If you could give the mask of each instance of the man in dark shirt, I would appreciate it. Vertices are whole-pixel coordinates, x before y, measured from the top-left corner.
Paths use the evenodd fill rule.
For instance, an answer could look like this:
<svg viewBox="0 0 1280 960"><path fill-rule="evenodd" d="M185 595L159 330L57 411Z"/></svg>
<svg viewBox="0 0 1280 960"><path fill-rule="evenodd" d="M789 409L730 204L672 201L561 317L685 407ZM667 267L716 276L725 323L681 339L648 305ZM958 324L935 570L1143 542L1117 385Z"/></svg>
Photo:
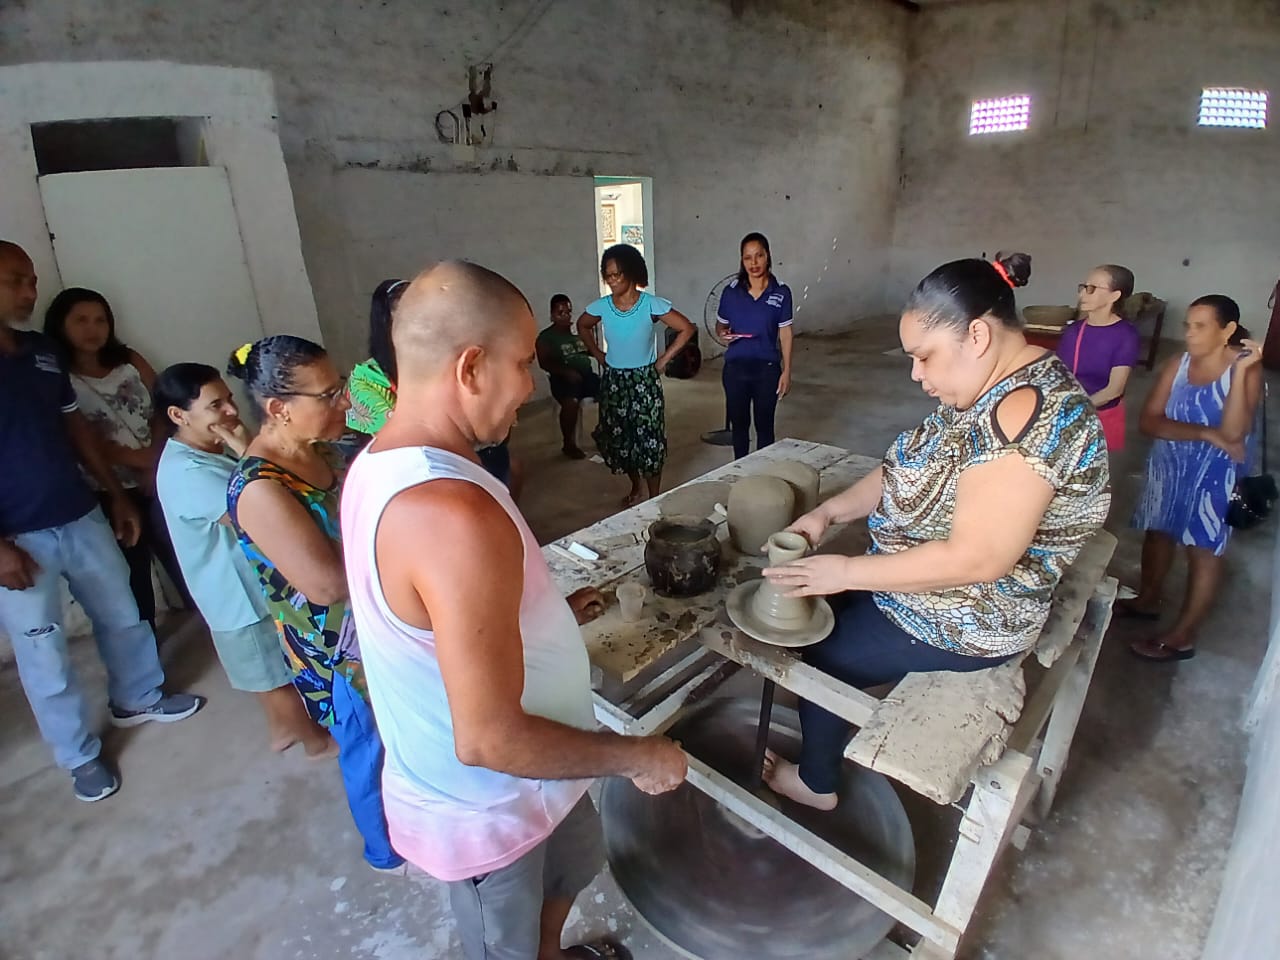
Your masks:
<svg viewBox="0 0 1280 960"><path fill-rule="evenodd" d="M598 399L600 382L585 344L573 329L572 303L567 295L561 293L553 296L550 302L551 325L544 329L536 339L536 352L539 365L548 373L551 391L561 409L559 419L565 455L572 459L583 459L586 455L576 444L575 438L581 402L586 399Z"/></svg>
<svg viewBox="0 0 1280 960"><path fill-rule="evenodd" d="M88 425L78 410L75 393L50 341L38 333L12 329L30 319L38 295L33 262L20 246L0 239L0 459L7 467L0 487L0 628L12 642L21 680L40 729L59 765L71 773L77 798L91 803L117 791L120 780L99 757L101 742L86 724L86 704L71 663L63 630L59 579L64 576L89 618L107 671L111 721L117 727L152 721L173 722L193 715L204 703L203 698L184 693L163 694L164 677L150 626L141 620L129 587L129 571L115 539L134 544L139 534L139 518L100 451ZM110 525L80 473L81 464L110 496L112 521Z"/></svg>

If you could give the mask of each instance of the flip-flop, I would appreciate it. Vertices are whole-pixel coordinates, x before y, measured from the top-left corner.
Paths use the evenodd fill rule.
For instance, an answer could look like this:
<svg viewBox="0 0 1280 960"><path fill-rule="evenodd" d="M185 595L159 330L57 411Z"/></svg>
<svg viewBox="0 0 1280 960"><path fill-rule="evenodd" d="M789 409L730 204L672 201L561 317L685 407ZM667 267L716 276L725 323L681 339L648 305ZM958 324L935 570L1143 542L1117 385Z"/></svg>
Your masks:
<svg viewBox="0 0 1280 960"><path fill-rule="evenodd" d="M605 937L585 943L565 948L564 955L575 960L633 960L631 952L619 942L612 938Z"/></svg>
<svg viewBox="0 0 1280 960"><path fill-rule="evenodd" d="M1162 651L1165 655L1155 656L1141 652L1134 646L1130 646L1130 652L1136 657L1147 662L1162 663L1188 660L1193 658L1196 653L1194 646L1183 648L1177 648L1171 647L1161 642L1157 642L1154 646L1158 650Z"/></svg>

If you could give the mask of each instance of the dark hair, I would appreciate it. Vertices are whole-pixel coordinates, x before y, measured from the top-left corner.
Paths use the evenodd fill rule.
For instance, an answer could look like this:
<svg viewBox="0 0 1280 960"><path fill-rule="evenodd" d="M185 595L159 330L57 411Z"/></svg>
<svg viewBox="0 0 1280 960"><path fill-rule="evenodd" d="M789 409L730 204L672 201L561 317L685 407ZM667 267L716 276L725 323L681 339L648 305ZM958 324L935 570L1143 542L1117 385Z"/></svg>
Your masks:
<svg viewBox="0 0 1280 960"><path fill-rule="evenodd" d="M1134 292L1135 280L1133 272L1124 266L1113 264L1104 264L1096 268L1108 274L1112 289L1119 292L1120 296L1113 305L1113 313L1121 316L1124 303Z"/></svg>
<svg viewBox="0 0 1280 960"><path fill-rule="evenodd" d="M108 368L113 369L131 361L131 349L117 338L114 314L106 298L99 292L84 288L72 287L63 290L56 295L46 310L43 330L46 336L55 341L65 360L70 361L72 349L65 327L68 316L76 305L87 302L97 303L103 307L108 327L108 339L98 353L98 362Z"/></svg>
<svg viewBox="0 0 1280 960"><path fill-rule="evenodd" d="M628 244L616 244L606 249L601 258L600 268L602 277L610 260L614 261L620 273L629 281L637 286L644 287L648 285L649 281L648 269L645 259L638 249Z"/></svg>
<svg viewBox="0 0 1280 960"><path fill-rule="evenodd" d="M759 243L766 252L768 274L772 278L772 259L770 246L767 237L759 232L750 232L740 241L740 260L737 281L740 286L748 285L749 279L747 270L741 263L741 256L747 244L753 242Z"/></svg>
<svg viewBox="0 0 1280 960"><path fill-rule="evenodd" d="M561 293L555 293L550 299L549 309L553 310L561 303L571 303L571 299L567 294Z"/></svg>
<svg viewBox="0 0 1280 960"><path fill-rule="evenodd" d="M408 285L408 281L393 278L382 281L372 294L369 317L369 354L390 381L395 384L397 378L397 368L391 333L394 308Z"/></svg>
<svg viewBox="0 0 1280 960"><path fill-rule="evenodd" d="M1017 252L1008 253L1000 252L994 262L978 259L965 259L949 262L937 268L922 280L908 298L904 312L920 313L925 327L932 327L943 324L962 332L973 320L990 315L1009 329L1022 329L1023 322L1016 306L1013 289L1027 284L1031 271L1031 259L1029 255Z"/></svg>
<svg viewBox="0 0 1280 960"><path fill-rule="evenodd" d="M165 414L165 423L171 435L177 427L167 415L168 407L175 406L188 411L205 385L221 379L218 369L206 364L191 362L184 362L169 366L158 374L152 392L154 408Z"/></svg>
<svg viewBox="0 0 1280 960"><path fill-rule="evenodd" d="M266 337L236 350L229 358L226 370L227 374L243 381L254 398L260 402L268 398L281 398L289 395L295 383L295 374L298 368L315 363L327 355L323 347L306 339L290 335L275 335Z"/></svg>
<svg viewBox="0 0 1280 960"><path fill-rule="evenodd" d="M1231 323L1235 323L1237 328L1228 341L1229 345L1238 346L1251 334L1240 322L1241 313L1237 302L1225 295L1219 294L1211 294L1199 297L1190 303L1189 308L1200 306L1207 306L1213 308L1219 326L1224 329Z"/></svg>

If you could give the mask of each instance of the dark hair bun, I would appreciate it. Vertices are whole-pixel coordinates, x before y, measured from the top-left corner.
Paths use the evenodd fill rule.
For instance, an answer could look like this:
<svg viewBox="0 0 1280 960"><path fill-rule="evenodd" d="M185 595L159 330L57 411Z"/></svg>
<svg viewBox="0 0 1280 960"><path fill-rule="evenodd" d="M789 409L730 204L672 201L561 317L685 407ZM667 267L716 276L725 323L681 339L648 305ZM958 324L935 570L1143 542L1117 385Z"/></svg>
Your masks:
<svg viewBox="0 0 1280 960"><path fill-rule="evenodd" d="M238 348L229 355L225 373L241 381L248 381L248 361L254 344L247 344Z"/></svg>
<svg viewBox="0 0 1280 960"><path fill-rule="evenodd" d="M1030 255L1020 252L998 251L994 258L1005 270L1012 284L1016 288L1026 286L1030 279L1032 259Z"/></svg>

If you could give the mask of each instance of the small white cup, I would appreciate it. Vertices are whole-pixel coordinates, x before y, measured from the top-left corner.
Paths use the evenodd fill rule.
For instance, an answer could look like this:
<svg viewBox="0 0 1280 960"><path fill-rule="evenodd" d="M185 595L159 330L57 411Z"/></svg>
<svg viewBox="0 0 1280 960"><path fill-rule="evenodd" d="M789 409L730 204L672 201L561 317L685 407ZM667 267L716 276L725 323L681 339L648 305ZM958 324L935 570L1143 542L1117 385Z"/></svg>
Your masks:
<svg viewBox="0 0 1280 960"><path fill-rule="evenodd" d="M641 619L644 603L648 590L640 583L628 582L619 586L616 591L622 618L625 622L635 622Z"/></svg>

